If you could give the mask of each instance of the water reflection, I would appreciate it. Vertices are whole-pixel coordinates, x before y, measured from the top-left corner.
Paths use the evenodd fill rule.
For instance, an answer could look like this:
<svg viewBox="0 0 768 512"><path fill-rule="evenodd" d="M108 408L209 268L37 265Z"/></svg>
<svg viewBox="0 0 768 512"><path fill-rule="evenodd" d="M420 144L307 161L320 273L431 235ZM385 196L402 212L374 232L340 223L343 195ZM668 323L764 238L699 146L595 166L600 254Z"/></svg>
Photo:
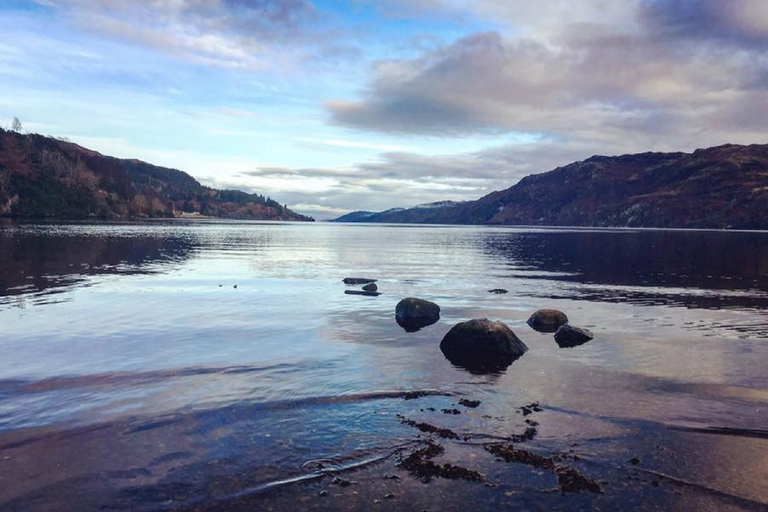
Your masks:
<svg viewBox="0 0 768 512"><path fill-rule="evenodd" d="M768 297L763 292L768 291L768 233L756 232L668 231L559 231L496 233L485 238L485 250L494 257L504 257L508 262L508 276L517 278L555 281L577 285L562 290L564 294L560 295L557 289L546 289L552 298L577 298L590 301L620 302L625 301L649 305L683 305L687 307L706 308L742 307L761 308Z"/></svg>
<svg viewBox="0 0 768 512"><path fill-rule="evenodd" d="M166 233L161 236L150 233L143 236L128 236L118 230L80 230L75 227L14 225L5 223L0 226L0 305L12 303L24 306L28 296L34 296L38 301L55 302L51 295L63 293L77 286L87 285L91 276L117 274L127 275L156 272L169 263L179 263L190 257L195 247L193 241L187 237Z"/></svg>

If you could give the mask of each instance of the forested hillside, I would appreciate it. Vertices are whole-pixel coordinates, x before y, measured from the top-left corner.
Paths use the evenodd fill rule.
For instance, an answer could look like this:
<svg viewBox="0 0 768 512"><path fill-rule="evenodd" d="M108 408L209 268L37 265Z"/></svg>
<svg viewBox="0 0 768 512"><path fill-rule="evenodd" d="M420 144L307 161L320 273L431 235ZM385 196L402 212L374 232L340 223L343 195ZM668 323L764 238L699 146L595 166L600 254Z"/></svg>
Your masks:
<svg viewBox="0 0 768 512"><path fill-rule="evenodd" d="M109 157L67 141L35 134L24 134L0 129L0 216L19 218L97 218L104 219L158 217L170 217L185 214L244 219L305 221L313 219L296 213L271 198L235 190L219 190L203 186L188 174L178 170L156 166L140 161Z"/></svg>

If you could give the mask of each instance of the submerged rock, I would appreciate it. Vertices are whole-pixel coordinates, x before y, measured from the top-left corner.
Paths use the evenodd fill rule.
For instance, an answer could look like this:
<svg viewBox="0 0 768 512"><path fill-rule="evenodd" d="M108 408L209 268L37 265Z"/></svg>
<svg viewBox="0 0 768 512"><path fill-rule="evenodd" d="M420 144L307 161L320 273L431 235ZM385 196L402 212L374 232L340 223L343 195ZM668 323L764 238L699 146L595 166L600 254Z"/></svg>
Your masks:
<svg viewBox="0 0 768 512"><path fill-rule="evenodd" d="M379 292L374 291L358 290L345 290L344 293L350 295L376 296L378 296L382 294Z"/></svg>
<svg viewBox="0 0 768 512"><path fill-rule="evenodd" d="M404 298L396 306L395 316L397 323L407 331L412 332L416 331L423 327L433 324L439 320L440 316L440 307L434 302L416 298Z"/></svg>
<svg viewBox="0 0 768 512"><path fill-rule="evenodd" d="M508 290L501 288L496 288L488 290L489 293L496 294L504 294L508 293Z"/></svg>
<svg viewBox="0 0 768 512"><path fill-rule="evenodd" d="M374 292L378 290L378 286L374 283L370 283L365 285L361 288L365 291Z"/></svg>
<svg viewBox="0 0 768 512"><path fill-rule="evenodd" d="M581 345L593 339L592 333L588 330L572 326L569 324L565 324L558 328L554 336L556 343L562 348L569 348Z"/></svg>
<svg viewBox="0 0 768 512"><path fill-rule="evenodd" d="M465 368L474 373L491 373L503 370L524 354L529 349L512 331L507 325L502 322L485 319L475 319L455 325L446 335L440 343L440 349L448 360L455 365Z"/></svg>
<svg viewBox="0 0 768 512"><path fill-rule="evenodd" d="M347 277L342 280L344 284L351 285L357 285L364 284L373 283L377 281L376 279L365 278L355 277Z"/></svg>
<svg viewBox="0 0 768 512"><path fill-rule="evenodd" d="M551 333L556 332L560 326L568 323L568 318L563 312L553 309L540 309L532 314L527 322L530 327L539 332Z"/></svg>

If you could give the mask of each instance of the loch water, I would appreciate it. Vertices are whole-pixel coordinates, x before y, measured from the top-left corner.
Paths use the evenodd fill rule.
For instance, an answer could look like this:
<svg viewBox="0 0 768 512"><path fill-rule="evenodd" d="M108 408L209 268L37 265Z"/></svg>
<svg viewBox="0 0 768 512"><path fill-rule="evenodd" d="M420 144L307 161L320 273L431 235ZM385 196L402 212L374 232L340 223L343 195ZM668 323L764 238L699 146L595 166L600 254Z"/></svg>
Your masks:
<svg viewBox="0 0 768 512"><path fill-rule="evenodd" d="M480 510L502 508L529 510L768 510L768 232L381 225L192 221L177 220L134 223L0 223L0 510L372 510ZM453 366L440 352L439 341L454 324L476 317L504 321L530 349L503 372L484 374ZM557 473L531 464L503 462L486 450L488 443L512 439L534 425L535 435L514 444L575 470L599 484L602 492L563 492ZM446 450L436 461L479 471L484 483L436 477L426 482L397 467L398 461L432 437ZM579 347L559 348L552 335L532 330L525 321L539 307L563 310L573 325L591 330L595 338ZM395 305L404 297L427 298L442 307L439 322L408 333L394 321ZM376 278L380 296L349 295L342 277ZM458 432L459 439L446 439L413 427L421 423ZM477 408L460 405L461 399L479 401Z"/></svg>

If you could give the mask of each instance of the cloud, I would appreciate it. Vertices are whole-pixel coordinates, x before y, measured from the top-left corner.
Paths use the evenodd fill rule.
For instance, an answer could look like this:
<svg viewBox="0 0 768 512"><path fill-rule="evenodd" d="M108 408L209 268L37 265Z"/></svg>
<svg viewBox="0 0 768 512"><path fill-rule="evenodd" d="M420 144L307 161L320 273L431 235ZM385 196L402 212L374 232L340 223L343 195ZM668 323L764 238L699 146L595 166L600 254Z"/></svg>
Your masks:
<svg viewBox="0 0 768 512"><path fill-rule="evenodd" d="M600 1L581 2L577 5L591 7L586 14L545 23L550 4L536 9L541 20L520 31L490 31L474 33L413 58L382 60L374 66L369 82L356 99L337 99L325 102L330 123L354 129L406 136L462 137L480 134L528 133L543 134L602 152L687 149L709 143L762 141L768 121L757 119L749 105L759 106L768 101L768 59L762 47L767 35L766 10L755 1L735 0L733 4L710 0L628 2L605 21L599 18ZM479 2L474 13L500 12L511 23L515 9L530 18L531 8L524 8L520 2L500 3ZM552 3L554 12L568 12L563 2Z"/></svg>
<svg viewBox="0 0 768 512"><path fill-rule="evenodd" d="M726 2L719 0L647 0L642 3L641 19L649 31L667 38L674 37L731 43L736 46L764 49L768 46L768 10L763 0L730 0Z"/></svg>
<svg viewBox="0 0 768 512"><path fill-rule="evenodd" d="M195 63L222 67L277 70L298 67L303 62L321 57L353 55L357 50L339 42L338 34L326 29L320 15L311 2L303 0L46 0L45 5L64 13L79 27L112 39L118 39L149 48Z"/></svg>
<svg viewBox="0 0 768 512"><path fill-rule="evenodd" d="M507 188L528 174L546 171L584 156L586 149L578 144L566 143L553 139L517 144L508 144L473 152L448 155L426 155L413 152L383 152L376 160L359 163L347 168L312 168L262 167L239 174L240 180L227 186L245 188L279 197L300 211L320 219L330 218L355 210L382 210L397 206L409 206L443 200L454 200L458 201L476 199L493 191Z"/></svg>

